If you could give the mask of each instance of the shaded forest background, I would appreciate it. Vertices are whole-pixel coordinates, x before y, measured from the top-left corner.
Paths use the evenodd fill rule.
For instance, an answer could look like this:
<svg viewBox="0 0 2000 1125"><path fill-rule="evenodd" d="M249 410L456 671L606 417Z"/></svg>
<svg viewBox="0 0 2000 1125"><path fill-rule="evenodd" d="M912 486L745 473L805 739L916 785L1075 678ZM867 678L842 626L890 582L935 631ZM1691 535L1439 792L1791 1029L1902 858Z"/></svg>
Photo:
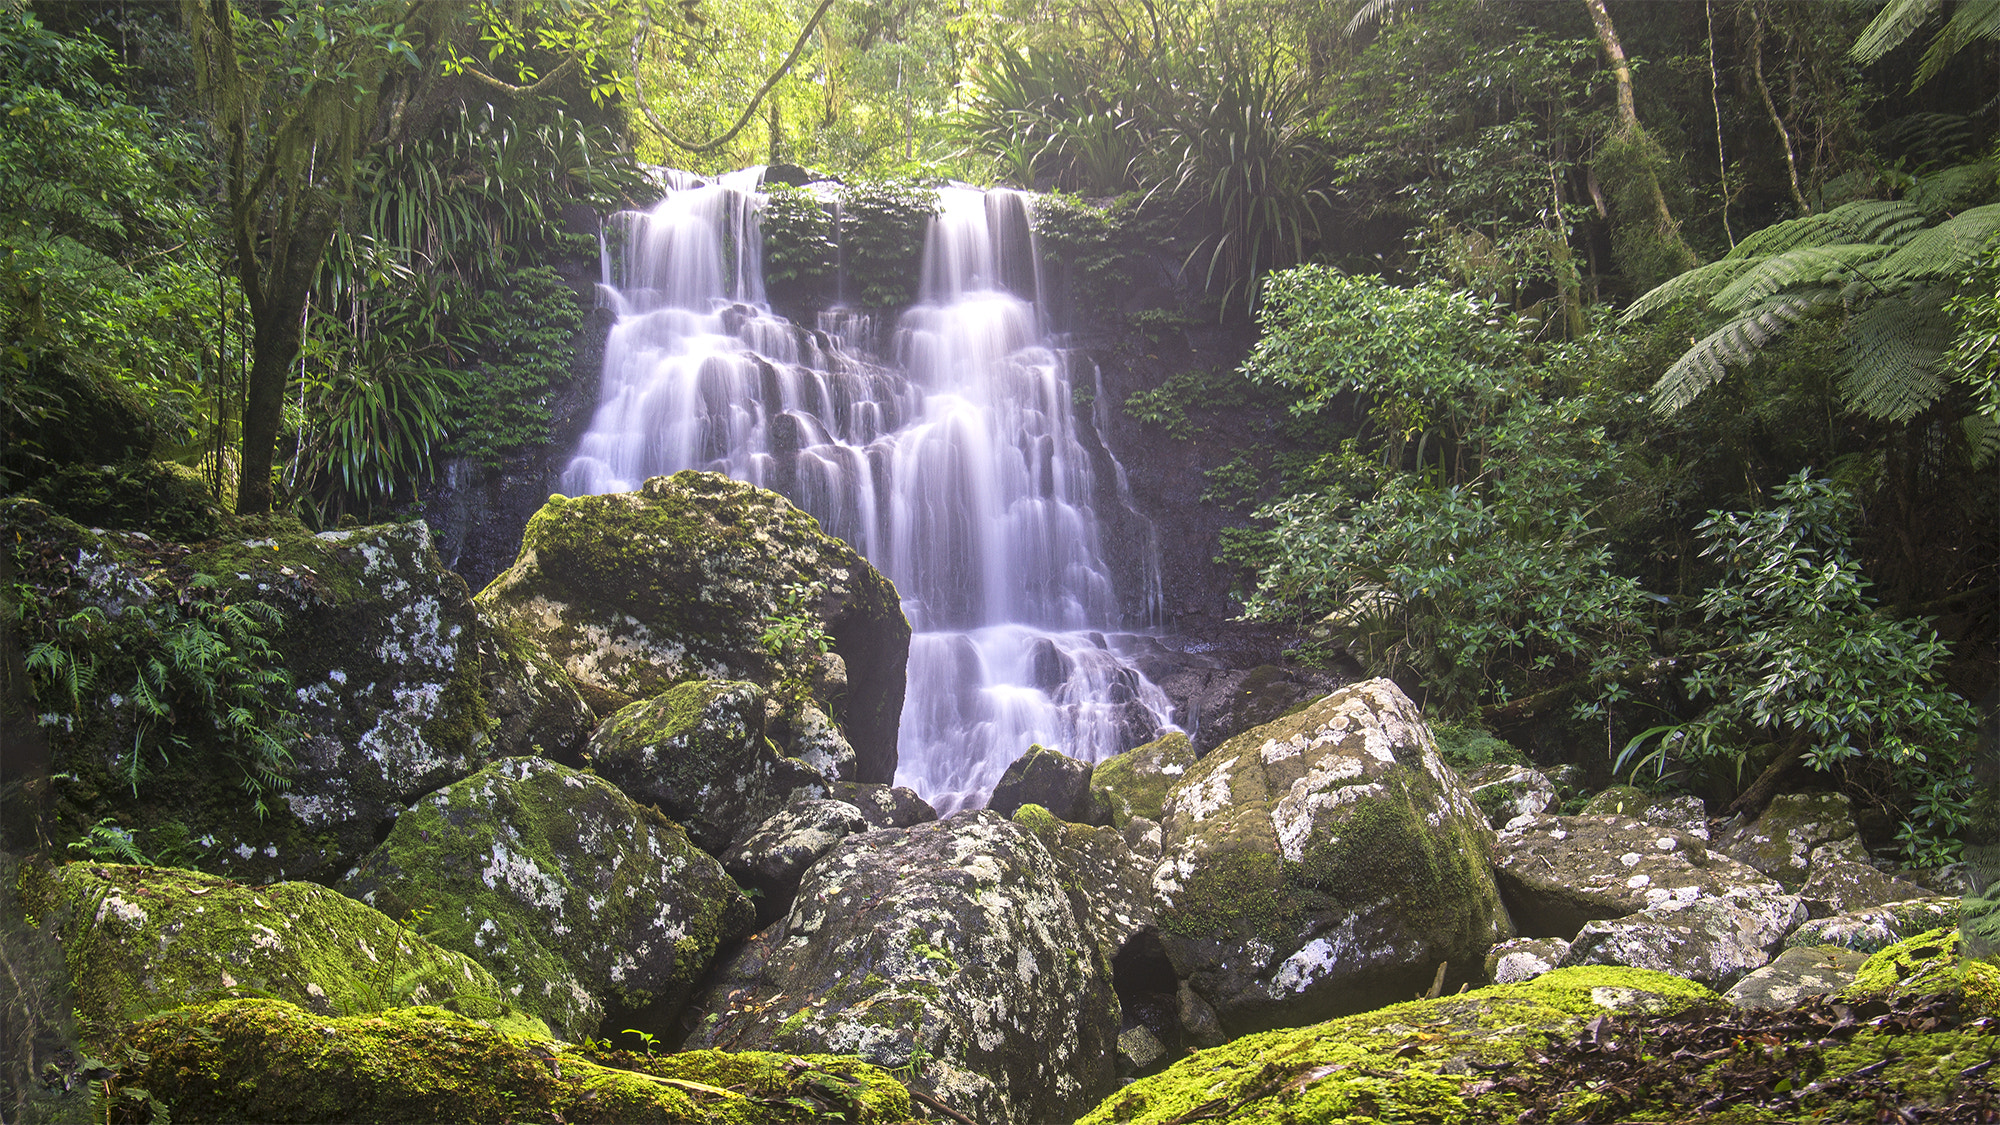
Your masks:
<svg viewBox="0 0 2000 1125"><path fill-rule="evenodd" d="M1221 326L1252 341L1244 363L1173 370L1121 403L1130 422L1197 451L1243 613L1287 630L1297 663L1355 662L1408 683L1468 760L1529 750L1746 809L1805 779L1845 788L1923 864L2000 833L1993 796L2000 549L2000 5L1996 0L1270 3L1247 0L397 2L0 4L0 485L95 524L193 540L249 519L409 519L446 464L493 473L557 442L589 348L599 213L654 198L650 164L712 172L760 162L845 183L845 227L809 194L775 188L766 231L775 291L808 302L838 237L901 263L927 214L916 189L949 178L1049 191L1036 220L1080 331L1143 348ZM78 675L120 676L101 622L55 621L15 592L9 677L47 713L85 705ZM161 672L160 696L214 699L215 671ZM861 298L889 307L908 291L886 280ZM255 621L229 643L255 650Z"/></svg>

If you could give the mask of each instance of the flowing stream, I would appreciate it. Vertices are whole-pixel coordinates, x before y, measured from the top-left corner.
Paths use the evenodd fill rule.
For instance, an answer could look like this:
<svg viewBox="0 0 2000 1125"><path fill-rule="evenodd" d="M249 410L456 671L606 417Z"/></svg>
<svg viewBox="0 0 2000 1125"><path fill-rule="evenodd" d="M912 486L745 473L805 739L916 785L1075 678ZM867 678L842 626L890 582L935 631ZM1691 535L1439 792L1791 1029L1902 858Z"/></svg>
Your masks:
<svg viewBox="0 0 2000 1125"><path fill-rule="evenodd" d="M650 211L618 214L619 238L606 259L603 298L617 317L606 344L599 408L561 482L569 495L629 490L650 476L691 468L716 471L785 493L894 580L914 629L896 775L944 813L984 803L1007 765L1035 742L1093 762L1143 742L1171 724L1168 697L1119 656L1133 641L1121 614L1094 502L1105 494L1077 421L1068 357L1050 336L1038 299L1041 273L1029 222L1032 197L1013 191L944 187L926 242L919 300L885 333L854 311L831 309L809 330L773 314L763 298L757 168L710 180L670 173L666 197ZM1147 586L1126 600L1158 610L1157 563L1137 568ZM1123 470L1103 451L1115 479L1108 493L1123 498ZM1153 544L1130 545L1152 563Z"/></svg>

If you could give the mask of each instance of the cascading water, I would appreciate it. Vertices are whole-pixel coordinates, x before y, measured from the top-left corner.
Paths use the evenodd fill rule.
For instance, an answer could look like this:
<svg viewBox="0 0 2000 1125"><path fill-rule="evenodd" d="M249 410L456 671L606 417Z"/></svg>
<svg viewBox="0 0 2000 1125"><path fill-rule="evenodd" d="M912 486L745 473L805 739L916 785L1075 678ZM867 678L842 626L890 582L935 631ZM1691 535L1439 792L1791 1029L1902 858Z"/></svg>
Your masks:
<svg viewBox="0 0 2000 1125"><path fill-rule="evenodd" d="M1095 761L1150 738L1169 721L1171 706L1163 692L1120 658L1119 607L1093 507L1096 474L1076 428L1066 356L1050 342L1035 301L1040 286L1025 194L946 187L927 238L919 303L901 316L887 362L868 353L874 334L859 315L834 309L810 332L772 314L763 300L756 168L709 183L678 175L652 211L622 213L624 252L604 298L617 316L606 346L600 408L562 482L571 494L628 490L648 476L690 468L716 471L785 493L895 581L914 629L896 781L915 788L943 813L984 802L1008 763L1035 741ZM1157 588L1139 599L1156 606Z"/></svg>

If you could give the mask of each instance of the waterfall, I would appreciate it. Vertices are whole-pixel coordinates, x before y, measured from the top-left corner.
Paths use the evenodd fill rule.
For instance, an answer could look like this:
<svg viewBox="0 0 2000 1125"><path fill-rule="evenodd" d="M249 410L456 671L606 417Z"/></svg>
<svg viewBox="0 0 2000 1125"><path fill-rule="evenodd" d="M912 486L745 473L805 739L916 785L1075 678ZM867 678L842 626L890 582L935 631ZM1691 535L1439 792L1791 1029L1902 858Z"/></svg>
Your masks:
<svg viewBox="0 0 2000 1125"><path fill-rule="evenodd" d="M786 494L895 582L914 629L896 775L944 813L984 803L1007 764L1036 742L1094 762L1147 740L1171 722L1167 696L1119 655L1128 644L1096 514L1097 474L1078 432L1068 357L1050 336L1037 299L1042 287L1030 221L1032 197L1013 191L944 187L925 244L918 303L903 313L880 356L873 324L851 309L829 309L811 331L773 314L764 300L757 168L707 181L676 175L653 210L619 214L603 300L613 312L597 413L561 483L570 495L629 490L649 476L690 468L717 471ZM1146 590L1127 592L1151 614L1159 603L1156 549L1137 543ZM1109 459L1122 503L1124 469Z"/></svg>

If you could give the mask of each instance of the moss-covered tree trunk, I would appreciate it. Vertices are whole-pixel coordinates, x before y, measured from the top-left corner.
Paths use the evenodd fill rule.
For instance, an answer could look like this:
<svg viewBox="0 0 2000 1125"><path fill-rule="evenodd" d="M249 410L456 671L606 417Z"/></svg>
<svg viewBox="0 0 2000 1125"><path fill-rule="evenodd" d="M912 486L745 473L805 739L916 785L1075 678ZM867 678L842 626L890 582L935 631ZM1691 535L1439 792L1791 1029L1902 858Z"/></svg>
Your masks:
<svg viewBox="0 0 2000 1125"><path fill-rule="evenodd" d="M1635 290L1643 291L1699 263L1699 259L1686 243L1671 212L1660 179L1669 160L1662 146L1642 127L1637 114L1630 63L1604 0L1583 0L1589 10L1599 43L1616 82L1617 124L1598 149L1592 171L1609 192L1614 249Z"/></svg>

